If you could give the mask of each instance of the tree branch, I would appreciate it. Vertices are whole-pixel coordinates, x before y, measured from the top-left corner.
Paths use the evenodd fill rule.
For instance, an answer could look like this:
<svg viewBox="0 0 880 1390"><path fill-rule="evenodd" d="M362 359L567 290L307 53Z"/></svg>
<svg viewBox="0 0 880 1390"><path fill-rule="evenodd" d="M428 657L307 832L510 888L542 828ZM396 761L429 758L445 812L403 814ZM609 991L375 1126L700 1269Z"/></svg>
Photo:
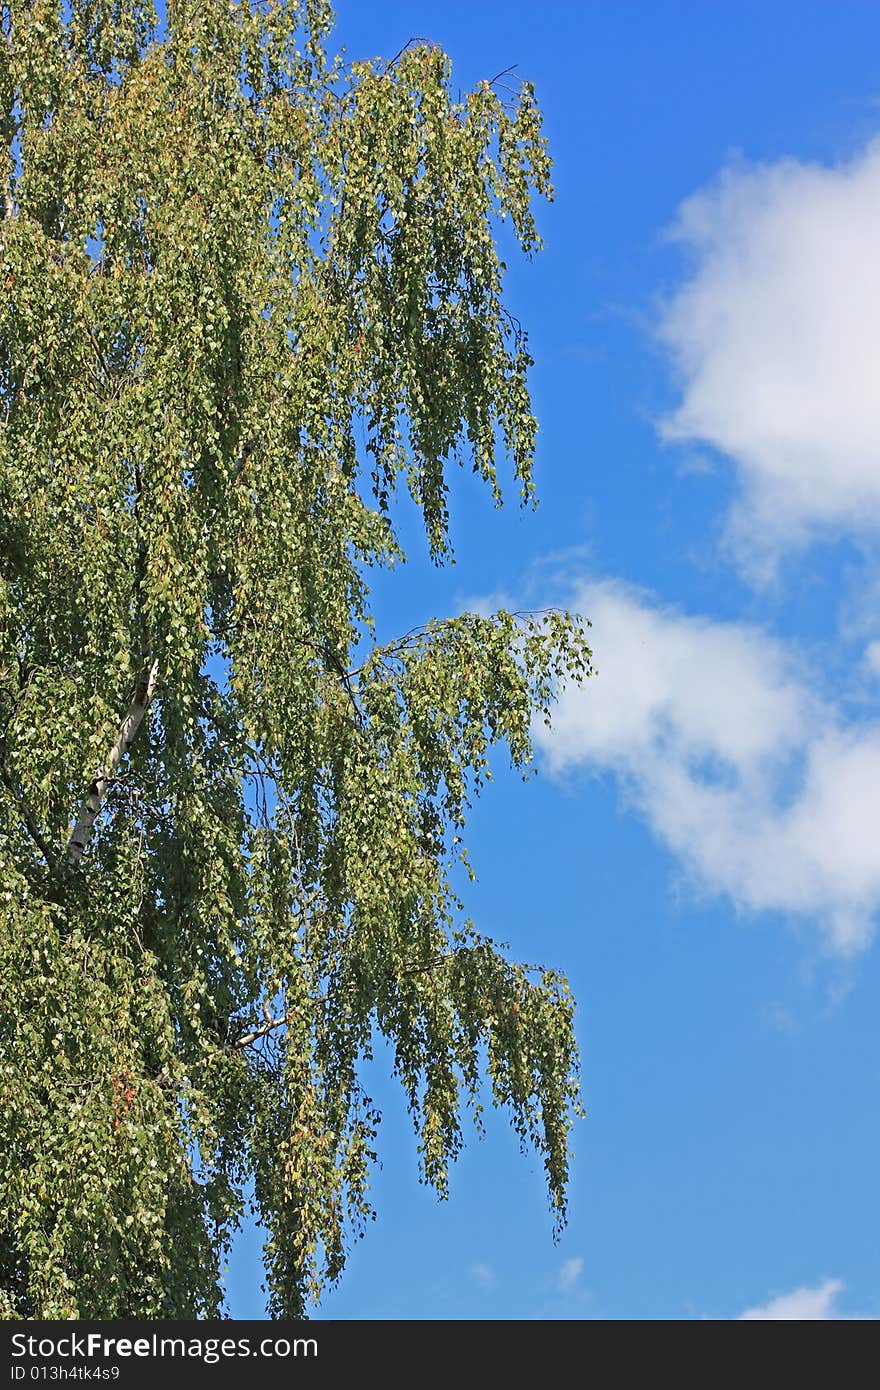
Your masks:
<svg viewBox="0 0 880 1390"><path fill-rule="evenodd" d="M501 78L510 74L516 70L517 64L513 64L499 72L491 79L487 81L487 85L491 87L500 81Z"/></svg>
<svg viewBox="0 0 880 1390"><path fill-rule="evenodd" d="M399 50L397 54L386 63L384 73L387 74L393 69L401 58L414 46L421 45L433 50L436 46L431 40L424 37L415 36L410 38L404 46Z"/></svg>
<svg viewBox="0 0 880 1390"><path fill-rule="evenodd" d="M66 846L67 862L72 865L78 863L91 840L95 820L99 814L106 790L115 770L127 752L135 736L154 693L158 671L158 658L154 658L145 670L132 703L127 710L110 751L106 765L91 784L81 805L78 817Z"/></svg>
<svg viewBox="0 0 880 1390"><path fill-rule="evenodd" d="M5 768L0 763L0 780L6 788L15 802L24 825L30 837L41 853L48 867L53 868L55 864L55 860L49 845L39 828L24 796L16 787L12 779Z"/></svg>
<svg viewBox="0 0 880 1390"><path fill-rule="evenodd" d="M254 444L252 440L248 440L243 443L233 465L230 474L230 482L236 483L245 467L254 450Z"/></svg>
<svg viewBox="0 0 880 1390"><path fill-rule="evenodd" d="M295 1016L292 1010L273 1018L264 1004L266 1015L266 1022L246 1034L242 1035L232 1044L233 1048L240 1048L248 1046L289 1022ZM405 967L395 973L398 979L431 972L460 955L463 948L456 948L449 951L440 953L427 963ZM339 994L340 990L331 990L324 994L311 997L309 1002L313 1004L325 1004ZM349 984L348 988L355 987Z"/></svg>
<svg viewBox="0 0 880 1390"><path fill-rule="evenodd" d="M249 1046L275 1029L280 1027L287 1023L293 1015L286 1013L276 1018L268 1018L265 1023L252 1031L239 1037L235 1040L234 1047L239 1048Z"/></svg>

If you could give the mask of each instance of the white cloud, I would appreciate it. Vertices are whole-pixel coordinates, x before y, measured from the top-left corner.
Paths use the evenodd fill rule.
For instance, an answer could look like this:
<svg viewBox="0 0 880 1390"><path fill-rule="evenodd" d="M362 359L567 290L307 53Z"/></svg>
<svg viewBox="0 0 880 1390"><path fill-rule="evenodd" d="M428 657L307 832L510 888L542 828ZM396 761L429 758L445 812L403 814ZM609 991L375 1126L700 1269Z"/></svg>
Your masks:
<svg viewBox="0 0 880 1390"><path fill-rule="evenodd" d="M866 945L880 904L880 866L875 829L880 817L880 725L873 722L848 723L839 710L819 700L788 648L756 627L683 615L657 606L619 583L583 585L571 605L592 619L591 642L598 674L582 688L563 691L550 732L540 725L535 732L552 770L561 774L578 767L615 774L630 801L697 884L750 912L773 911L818 924L831 948L846 955Z"/></svg>
<svg viewBox="0 0 880 1390"><path fill-rule="evenodd" d="M578 1282L583 1271L584 1261L582 1257L574 1257L565 1261L560 1271L558 1282L560 1290L564 1292L570 1292Z"/></svg>
<svg viewBox="0 0 880 1390"><path fill-rule="evenodd" d="M837 1310L837 1298L845 1286L840 1279L828 1279L815 1288L802 1287L772 1299L765 1304L747 1310L740 1315L740 1320L839 1320L845 1317Z"/></svg>
<svg viewBox="0 0 880 1390"><path fill-rule="evenodd" d="M682 205L674 234L694 252L694 271L666 308L660 333L678 368L684 393L679 407L661 425L667 439L708 443L735 461L743 490L731 520L731 534L741 559L757 571L771 565L783 548L804 543L816 532L875 533L880 529L880 262L876 251L880 216L880 140L850 163L831 168L788 160L771 165L733 168Z"/></svg>
<svg viewBox="0 0 880 1390"><path fill-rule="evenodd" d="M868 644L865 650L863 660L863 664L872 676L876 676L880 675L880 641L874 640Z"/></svg>

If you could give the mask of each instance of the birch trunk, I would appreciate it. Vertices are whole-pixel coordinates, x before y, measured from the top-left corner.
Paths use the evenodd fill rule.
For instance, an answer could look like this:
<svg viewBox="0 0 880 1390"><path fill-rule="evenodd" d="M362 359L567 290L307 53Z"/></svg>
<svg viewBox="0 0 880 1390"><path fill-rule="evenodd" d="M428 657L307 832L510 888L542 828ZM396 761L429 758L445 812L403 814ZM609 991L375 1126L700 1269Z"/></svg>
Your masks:
<svg viewBox="0 0 880 1390"><path fill-rule="evenodd" d="M94 824L100 810L107 787L116 769L130 747L153 696L158 670L158 661L156 657L146 670L134 698L123 719L105 766L91 784L80 808L78 817L67 843L66 852L67 862L73 866L81 859L92 837Z"/></svg>

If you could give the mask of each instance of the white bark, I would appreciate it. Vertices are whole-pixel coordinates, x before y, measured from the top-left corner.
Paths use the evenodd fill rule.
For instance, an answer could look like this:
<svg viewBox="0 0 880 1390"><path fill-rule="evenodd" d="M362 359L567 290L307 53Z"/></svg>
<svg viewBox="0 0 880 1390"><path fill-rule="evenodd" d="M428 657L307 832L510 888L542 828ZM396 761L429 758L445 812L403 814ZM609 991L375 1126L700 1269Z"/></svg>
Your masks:
<svg viewBox="0 0 880 1390"><path fill-rule="evenodd" d="M94 823L100 811L107 787L116 769L130 747L153 696L158 672L158 659L154 659L146 670L135 696L122 721L105 766L91 784L80 808L79 814L66 846L67 862L72 865L79 861L87 848L93 833Z"/></svg>

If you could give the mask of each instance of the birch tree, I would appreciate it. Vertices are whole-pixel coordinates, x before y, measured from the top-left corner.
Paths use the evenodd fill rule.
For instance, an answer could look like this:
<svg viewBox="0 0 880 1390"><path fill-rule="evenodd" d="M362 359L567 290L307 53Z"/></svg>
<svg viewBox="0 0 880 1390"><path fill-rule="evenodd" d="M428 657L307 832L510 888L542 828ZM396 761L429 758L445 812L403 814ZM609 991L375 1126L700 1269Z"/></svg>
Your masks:
<svg viewBox="0 0 880 1390"><path fill-rule="evenodd" d="M497 500L504 471L527 504L535 439L525 335L504 305L496 226L505 218L526 254L538 246L531 199L550 193L549 164L531 87L512 98L486 81L458 99L443 52L418 43L388 62L345 62L330 57L331 14L322 0L170 0L160 27L147 0L3 0L0 69L2 221L0 228L0 1311L5 1317L205 1318L222 1310L221 1261L251 1203L263 1225L270 1315L303 1316L371 1216L369 1185L380 1120L368 1093L370 1049L384 1038L412 1115L421 1174L443 1197L469 1112L489 1096L543 1161L553 1221L564 1221L569 1132L578 1092L571 995L561 975L516 964L468 920L456 890L466 814L500 744L518 769L529 764L532 719L547 715L560 681L590 671L581 625L563 613L437 618L389 643L375 638L370 573L404 560L395 531L395 499L407 490L423 514L427 547L439 563L449 555L448 476L459 464L476 470Z"/></svg>

